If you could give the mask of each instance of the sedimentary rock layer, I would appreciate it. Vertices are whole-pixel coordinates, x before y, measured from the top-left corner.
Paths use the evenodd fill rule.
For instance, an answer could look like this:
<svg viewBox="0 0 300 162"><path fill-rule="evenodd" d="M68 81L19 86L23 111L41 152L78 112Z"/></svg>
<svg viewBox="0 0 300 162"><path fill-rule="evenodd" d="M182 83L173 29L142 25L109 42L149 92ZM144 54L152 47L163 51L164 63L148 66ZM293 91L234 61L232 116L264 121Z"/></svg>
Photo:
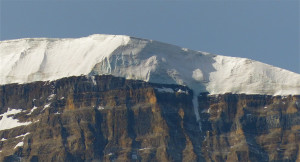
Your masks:
<svg viewBox="0 0 300 162"><path fill-rule="evenodd" d="M278 96L235 94L211 95L203 93L198 96L198 108L200 117L201 131L196 120L193 108L193 91L186 87L177 85L156 84L135 80L131 80L110 76L94 76L90 77L81 76L60 79L56 81L46 82L41 81L25 84L8 84L0 87L0 113L15 112L0 118L0 122L5 123L5 119L16 120L16 123L30 123L26 125L15 126L9 129L0 130L0 161L16 161L20 160L29 161L295 161L300 160L300 120L299 116L300 102L300 96Z"/></svg>

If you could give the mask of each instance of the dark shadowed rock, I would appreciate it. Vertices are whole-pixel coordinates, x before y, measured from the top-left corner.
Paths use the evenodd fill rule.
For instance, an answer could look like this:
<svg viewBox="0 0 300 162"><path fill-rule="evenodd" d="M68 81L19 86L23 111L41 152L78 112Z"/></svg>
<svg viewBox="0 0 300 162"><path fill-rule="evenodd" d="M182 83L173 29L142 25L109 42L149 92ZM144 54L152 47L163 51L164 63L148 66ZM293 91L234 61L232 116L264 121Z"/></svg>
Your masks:
<svg viewBox="0 0 300 162"><path fill-rule="evenodd" d="M300 106L300 96L277 96L234 94L228 94L213 96L203 93L198 98L202 129L200 130L194 113L192 101L193 97L193 92L185 86L155 84L109 76L98 76L86 77L82 76L66 78L51 82L37 82L26 84L8 84L0 87L0 114L6 113L9 109L23 109L18 113L10 116L20 122L31 122L31 124L0 131L0 161L7 161L107 161L300 161L300 116L299 112Z"/></svg>

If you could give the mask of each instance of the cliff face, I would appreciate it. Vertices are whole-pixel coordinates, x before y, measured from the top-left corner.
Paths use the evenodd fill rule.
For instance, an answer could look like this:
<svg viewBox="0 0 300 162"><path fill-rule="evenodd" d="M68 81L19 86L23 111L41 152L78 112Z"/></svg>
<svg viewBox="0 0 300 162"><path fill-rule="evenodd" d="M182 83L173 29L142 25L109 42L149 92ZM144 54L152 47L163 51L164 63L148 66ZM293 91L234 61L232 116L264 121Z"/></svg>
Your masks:
<svg viewBox="0 0 300 162"><path fill-rule="evenodd" d="M0 126L5 125L7 129L0 130L0 161L7 161L295 161L300 160L300 120L299 116L300 102L300 96L277 96L234 94L217 95L211 96L202 93L198 98L201 128L200 130L193 108L193 92L186 87L175 85L169 85L155 84L109 76L100 76L86 77L82 76L66 78L51 82L37 82L25 84L9 84L0 87ZM14 126L7 125L10 119L18 124Z"/></svg>
<svg viewBox="0 0 300 162"><path fill-rule="evenodd" d="M276 97L260 95L239 95L228 94L211 97L203 96L199 97L200 109L207 112L202 114L201 113L205 130L202 132L206 138L202 143L202 149L205 159L220 161L300 161L300 156L299 148L300 140L300 131L299 127L300 121L300 106L299 104L300 96L290 96L284 97L278 96Z"/></svg>

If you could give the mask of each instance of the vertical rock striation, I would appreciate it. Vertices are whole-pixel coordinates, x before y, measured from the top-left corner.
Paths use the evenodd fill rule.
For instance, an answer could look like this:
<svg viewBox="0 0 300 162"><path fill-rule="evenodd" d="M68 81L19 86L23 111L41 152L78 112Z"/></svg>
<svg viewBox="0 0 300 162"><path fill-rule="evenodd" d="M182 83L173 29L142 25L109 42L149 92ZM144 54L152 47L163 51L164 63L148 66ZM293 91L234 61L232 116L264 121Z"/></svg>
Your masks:
<svg viewBox="0 0 300 162"><path fill-rule="evenodd" d="M26 84L8 84L0 87L0 114L4 113L11 109L22 109L18 113L6 116L16 120L20 123L31 122L31 124L18 126L0 131L0 161L7 161L140 161L295 161L300 160L300 120L299 116L300 102L300 96L277 96L234 94L210 95L203 93L198 97L198 110L202 127L200 131L193 107L193 91L184 86L174 85L157 84L109 76L94 76L88 77L81 76L62 79L50 82L44 82L40 81Z"/></svg>

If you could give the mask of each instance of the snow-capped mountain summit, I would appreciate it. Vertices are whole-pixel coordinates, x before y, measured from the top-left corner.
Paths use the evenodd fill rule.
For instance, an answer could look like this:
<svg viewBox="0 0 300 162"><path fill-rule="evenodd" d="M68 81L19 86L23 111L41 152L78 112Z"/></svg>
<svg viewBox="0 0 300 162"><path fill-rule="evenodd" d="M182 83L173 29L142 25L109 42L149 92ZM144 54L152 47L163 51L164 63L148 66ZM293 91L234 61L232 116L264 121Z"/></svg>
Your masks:
<svg viewBox="0 0 300 162"><path fill-rule="evenodd" d="M206 91L212 94L222 94L228 92L235 93L258 94L279 95L300 94L300 75L289 71L259 62L244 58L230 57L210 54L203 52L195 51L168 44L155 41L136 38L120 35L91 35L91 36L75 39L59 39L37 38L30 38L2 41L0 43L0 85L14 83L27 83L37 81L41 81L54 80L70 76L110 74L115 76L124 77L128 79L144 80L149 82L186 85L192 89L197 93Z"/></svg>

